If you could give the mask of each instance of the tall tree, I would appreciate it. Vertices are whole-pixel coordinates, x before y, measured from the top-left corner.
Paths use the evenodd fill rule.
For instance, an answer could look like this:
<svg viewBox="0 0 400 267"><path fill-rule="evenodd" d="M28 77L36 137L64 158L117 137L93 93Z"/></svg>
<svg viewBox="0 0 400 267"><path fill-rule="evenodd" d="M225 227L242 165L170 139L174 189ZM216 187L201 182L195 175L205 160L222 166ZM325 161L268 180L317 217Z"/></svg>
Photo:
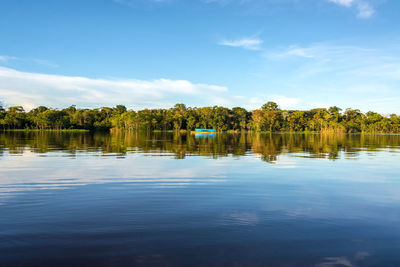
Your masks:
<svg viewBox="0 0 400 267"><path fill-rule="evenodd" d="M279 110L279 107L277 103L270 101L268 102L261 107L262 110L271 111L275 111Z"/></svg>

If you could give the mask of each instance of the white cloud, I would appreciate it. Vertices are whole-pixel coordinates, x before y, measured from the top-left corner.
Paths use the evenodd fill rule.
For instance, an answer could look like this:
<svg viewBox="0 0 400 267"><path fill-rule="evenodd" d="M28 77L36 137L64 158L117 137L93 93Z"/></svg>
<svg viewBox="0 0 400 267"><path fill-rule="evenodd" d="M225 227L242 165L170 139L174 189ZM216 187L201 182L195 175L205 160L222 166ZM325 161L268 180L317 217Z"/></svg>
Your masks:
<svg viewBox="0 0 400 267"><path fill-rule="evenodd" d="M275 52L267 54L268 57L275 58L284 58L296 56L297 57L309 58L313 58L314 56L312 53L314 52L310 50L311 49L295 46L291 46L279 52Z"/></svg>
<svg viewBox="0 0 400 267"><path fill-rule="evenodd" d="M260 50L262 45L263 41L259 39L249 38L240 38L242 39L232 40L223 40L219 42L219 45L234 47L238 47L243 48L249 50Z"/></svg>
<svg viewBox="0 0 400 267"><path fill-rule="evenodd" d="M400 49L397 44L387 45L381 44L375 47L370 47L332 43L317 43L306 46L290 46L265 53L265 65L258 75L263 77L269 83L269 87L279 89L280 94L296 97L302 100L295 105L302 108L325 107L335 105L344 108L355 107L365 111L372 110L383 113L400 113L399 107L396 103L400 98L400 91L398 85L400 81Z"/></svg>
<svg viewBox="0 0 400 267"><path fill-rule="evenodd" d="M12 60L19 60L19 58L11 56L4 55L0 55L0 62L5 63L7 63Z"/></svg>
<svg viewBox="0 0 400 267"><path fill-rule="evenodd" d="M357 17L360 18L365 19L369 18L373 16L375 12L375 10L372 5L368 2L363 0L328 0L328 1L344 7L350 8L354 7L357 11Z"/></svg>
<svg viewBox="0 0 400 267"><path fill-rule="evenodd" d="M115 3L119 4L133 7L138 5L145 4L162 4L172 2L175 0L114 0Z"/></svg>
<svg viewBox="0 0 400 267"><path fill-rule="evenodd" d="M368 3L364 2L360 2L357 4L358 14L357 16L360 18L370 18L375 12L374 8Z"/></svg>
<svg viewBox="0 0 400 267"><path fill-rule="evenodd" d="M283 95L271 94L262 94L257 97L252 97L247 100L252 108L253 109L259 108L264 104L269 101L272 101L277 103L281 109L294 109L299 108L302 101L298 98L292 97L288 97Z"/></svg>
<svg viewBox="0 0 400 267"><path fill-rule="evenodd" d="M35 58L24 58L12 56L2 55L0 55L0 62L5 63L13 63L17 62L32 63L39 65L41 65L54 68L58 67L58 65L51 62L47 60Z"/></svg>
<svg viewBox="0 0 400 267"><path fill-rule="evenodd" d="M138 109L145 108L168 108L177 103L184 103L190 106L208 106L219 105L228 107L241 106L250 109L258 108L270 99L275 100L283 107L294 106L299 100L277 95L263 95L262 98L236 96L228 92L228 87L199 83L194 83L184 80L159 79L150 81L133 79L96 79L84 77L24 72L0 66L0 89L1 101L8 105L21 105L28 110L41 105L58 108L66 107L74 104L80 107L87 107L91 108L105 106L114 106L118 104L123 104L130 108Z"/></svg>
<svg viewBox="0 0 400 267"><path fill-rule="evenodd" d="M311 58L314 56L312 55L307 53L304 49L297 48L293 48L287 51L288 56L289 55L293 55L301 57Z"/></svg>
<svg viewBox="0 0 400 267"><path fill-rule="evenodd" d="M128 79L94 79L83 77L45 74L24 72L4 67L0 67L0 93L2 97L2 101L8 104L21 104L28 108L39 105L44 105L60 107L76 104L80 106L95 107L102 105L114 105L120 103L129 105L133 107L155 107L167 105L188 100L198 100L198 102L212 102L212 97L216 97L227 91L226 87L199 83L195 84L185 80L181 80L159 79L151 81Z"/></svg>
<svg viewBox="0 0 400 267"><path fill-rule="evenodd" d="M216 4L222 7L230 5L234 5L239 6L248 12L258 12L270 10L274 8L285 6L289 8L296 6L301 6L307 1L291 0L197 0L194 2L199 2L205 4ZM315 0L310 2L324 1L328 2L347 8L351 8L357 11L357 17L362 19L366 19L371 17L375 14L375 10L371 2L373 0ZM181 0L114 0L114 2L120 4L135 7L142 5L150 5L165 6L162 4L185 2Z"/></svg>
<svg viewBox="0 0 400 267"><path fill-rule="evenodd" d="M327 0L330 2L340 5L347 7L351 7L355 1L353 0Z"/></svg>
<svg viewBox="0 0 400 267"><path fill-rule="evenodd" d="M400 50L395 46L388 46L380 48L372 48L359 46L345 45L339 45L331 43L318 43L307 46L291 46L263 54L268 60L288 60L300 57L305 59L300 66L298 73L303 77L309 77L325 73L339 75L349 75L354 78L359 77L364 79L379 78L383 81L397 80L400 79Z"/></svg>
<svg viewBox="0 0 400 267"><path fill-rule="evenodd" d="M272 97L271 95L271 100L275 102L283 109L288 109L297 107L300 103L300 100L297 98L289 97L278 95L273 95Z"/></svg>

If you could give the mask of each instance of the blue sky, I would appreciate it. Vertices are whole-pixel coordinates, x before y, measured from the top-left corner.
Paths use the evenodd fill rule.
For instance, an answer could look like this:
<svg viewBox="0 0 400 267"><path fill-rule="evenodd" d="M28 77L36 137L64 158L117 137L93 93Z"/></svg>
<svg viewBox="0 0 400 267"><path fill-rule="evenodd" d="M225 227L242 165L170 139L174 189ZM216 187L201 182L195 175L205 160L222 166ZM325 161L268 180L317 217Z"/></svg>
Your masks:
<svg viewBox="0 0 400 267"><path fill-rule="evenodd" d="M191 106L221 105L231 107L239 105L253 110L269 100L277 101L282 108L295 109L336 106L343 108L358 108L364 111L372 110L384 113L400 113L400 1L390 0L64 0L17 0L1 0L0 6L0 101L7 106L19 104L28 109L41 105L60 108L75 104L79 107L113 106L120 103L134 109L157 107L168 107L181 102Z"/></svg>

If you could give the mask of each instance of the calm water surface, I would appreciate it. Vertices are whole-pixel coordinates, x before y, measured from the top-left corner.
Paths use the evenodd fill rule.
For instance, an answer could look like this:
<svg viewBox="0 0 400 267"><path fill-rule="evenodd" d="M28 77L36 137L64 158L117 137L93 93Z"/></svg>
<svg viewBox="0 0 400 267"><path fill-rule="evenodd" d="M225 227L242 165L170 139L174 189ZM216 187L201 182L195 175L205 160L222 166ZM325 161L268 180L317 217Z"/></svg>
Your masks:
<svg viewBox="0 0 400 267"><path fill-rule="evenodd" d="M244 134L218 134L212 137L167 133L123 133L103 134L61 133L16 133L0 133L0 266L175 266L179 265L212 266L400 266L400 135Z"/></svg>

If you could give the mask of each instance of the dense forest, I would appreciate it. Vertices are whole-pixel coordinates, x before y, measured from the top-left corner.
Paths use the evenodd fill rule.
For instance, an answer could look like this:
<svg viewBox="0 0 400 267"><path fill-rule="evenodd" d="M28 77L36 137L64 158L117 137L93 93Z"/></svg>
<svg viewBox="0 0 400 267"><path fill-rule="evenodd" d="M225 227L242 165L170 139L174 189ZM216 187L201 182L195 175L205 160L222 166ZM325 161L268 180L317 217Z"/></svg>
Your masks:
<svg viewBox="0 0 400 267"><path fill-rule="evenodd" d="M197 128L213 128L219 131L244 131L248 130L262 132L303 132L346 133L358 132L389 133L400 133L400 116L393 114L389 116L384 116L375 112L362 113L357 109L347 109L343 111L339 107L321 108L306 110L281 110L275 102L268 102L258 109L250 111L240 107L235 107L231 109L219 106L209 107L187 107L183 104L177 104L173 107L168 109L146 109L137 111L129 110L122 104L112 108L106 107L91 109L80 109L73 106L60 110L40 106L27 112L20 106L13 106L6 109L0 106L0 129L6 130L19 129L36 129L40 130L51 129L56 130L73 129L96 130L108 130L112 128L128 130L158 130L162 131L171 130L193 130Z"/></svg>

